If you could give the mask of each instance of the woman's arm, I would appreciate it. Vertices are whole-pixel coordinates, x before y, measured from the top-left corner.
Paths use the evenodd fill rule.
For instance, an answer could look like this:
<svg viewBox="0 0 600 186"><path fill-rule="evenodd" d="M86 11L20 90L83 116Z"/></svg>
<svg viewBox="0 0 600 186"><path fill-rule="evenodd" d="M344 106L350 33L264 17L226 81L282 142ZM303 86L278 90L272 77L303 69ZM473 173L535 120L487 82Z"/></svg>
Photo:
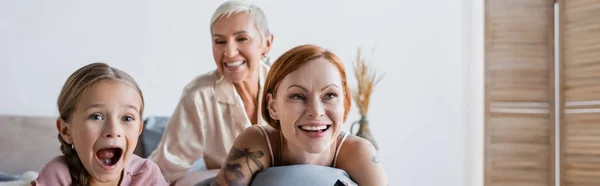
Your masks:
<svg viewBox="0 0 600 186"><path fill-rule="evenodd" d="M373 145L368 141L362 138L354 136L349 136L348 138L341 148L337 163L337 167L342 169L348 173L351 179L359 185L384 186L388 184L387 176L377 152Z"/></svg>
<svg viewBox="0 0 600 186"><path fill-rule="evenodd" d="M271 166L271 157L265 137L261 130L257 126L253 126L246 129L236 137L236 139L225 161L224 166L218 173L216 178L212 184L214 186L245 186L250 184L250 182L255 174L260 171Z"/></svg>
<svg viewBox="0 0 600 186"><path fill-rule="evenodd" d="M193 94L187 94L187 90L185 90L176 108L167 125L160 142L157 147L148 158L158 165L166 179L173 183L184 175L189 170L191 163L203 156L204 146L204 130L203 126L205 123L201 114L205 114L202 104L197 102L202 101Z"/></svg>

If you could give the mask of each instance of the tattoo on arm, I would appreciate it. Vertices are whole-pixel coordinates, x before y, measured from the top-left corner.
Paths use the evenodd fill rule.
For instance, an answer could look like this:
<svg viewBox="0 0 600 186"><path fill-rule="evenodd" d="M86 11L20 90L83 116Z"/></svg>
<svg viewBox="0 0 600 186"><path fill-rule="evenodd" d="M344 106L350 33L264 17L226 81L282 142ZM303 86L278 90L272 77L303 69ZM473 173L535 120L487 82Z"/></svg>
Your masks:
<svg viewBox="0 0 600 186"><path fill-rule="evenodd" d="M251 168L248 162L251 160L260 168L256 171L264 169L264 165L259 161L259 158L263 157L264 153L261 151L252 152L247 148L242 149L244 150L237 149L239 148L232 147L231 152L230 150L230 155L227 160L237 160L242 158L246 158L246 163L251 173L254 173Z"/></svg>
<svg viewBox="0 0 600 186"><path fill-rule="evenodd" d="M264 169L264 166L259 159L265 155L262 151L255 151L253 152L249 150L249 148L240 149L233 146L227 158L227 162L235 161L240 159L245 159L245 163L251 173L248 175L244 175L242 168L243 160L242 160L241 164L233 162L234 163L227 163L223 169L224 174L222 177L226 183L230 186L244 186L248 184L249 180L246 180L248 176L252 177L253 174L257 171ZM250 165L251 160L259 169L253 171ZM214 185L219 185L215 179Z"/></svg>
<svg viewBox="0 0 600 186"><path fill-rule="evenodd" d="M371 161L377 164L380 163L380 159L378 155L374 155L376 156L373 156Z"/></svg>
<svg viewBox="0 0 600 186"><path fill-rule="evenodd" d="M233 164L231 164L227 163L225 168L224 169L225 174L224 176L226 181L229 186L245 186L246 184L244 180L245 177L242 171L241 170L241 166L239 163Z"/></svg>

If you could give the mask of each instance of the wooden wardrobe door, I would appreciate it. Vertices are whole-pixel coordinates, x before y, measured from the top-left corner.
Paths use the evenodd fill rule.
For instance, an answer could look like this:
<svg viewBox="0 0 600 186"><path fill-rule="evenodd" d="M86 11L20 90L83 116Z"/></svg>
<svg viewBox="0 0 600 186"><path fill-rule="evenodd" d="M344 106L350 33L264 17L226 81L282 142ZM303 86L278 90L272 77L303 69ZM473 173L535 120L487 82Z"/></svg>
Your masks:
<svg viewBox="0 0 600 186"><path fill-rule="evenodd" d="M554 185L554 66L554 0L485 0L485 110L485 169L484 178L486 186L545 186Z"/></svg>
<svg viewBox="0 0 600 186"><path fill-rule="evenodd" d="M560 32L561 95L561 182L563 186L600 186L600 0L560 0L560 20L559 24Z"/></svg>

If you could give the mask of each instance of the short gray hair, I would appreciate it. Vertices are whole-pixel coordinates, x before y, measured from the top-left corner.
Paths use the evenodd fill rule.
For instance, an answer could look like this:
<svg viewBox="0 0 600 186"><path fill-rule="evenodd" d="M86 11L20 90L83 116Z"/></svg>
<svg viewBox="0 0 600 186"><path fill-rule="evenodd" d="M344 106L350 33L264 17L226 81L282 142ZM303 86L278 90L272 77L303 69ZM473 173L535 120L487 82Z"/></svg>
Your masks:
<svg viewBox="0 0 600 186"><path fill-rule="evenodd" d="M211 18L211 26L220 18L229 16L236 13L249 13L253 19L257 28L261 32L261 36L266 36L270 34L265 14L261 8L256 5L245 0L230 0L221 4L216 10L213 14Z"/></svg>

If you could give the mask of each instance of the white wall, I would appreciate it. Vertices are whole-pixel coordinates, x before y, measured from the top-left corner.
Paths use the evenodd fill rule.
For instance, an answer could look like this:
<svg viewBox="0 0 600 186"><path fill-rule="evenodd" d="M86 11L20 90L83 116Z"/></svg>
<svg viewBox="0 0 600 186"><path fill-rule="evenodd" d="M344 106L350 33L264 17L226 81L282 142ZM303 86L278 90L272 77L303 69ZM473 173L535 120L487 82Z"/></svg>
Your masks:
<svg viewBox="0 0 600 186"><path fill-rule="evenodd" d="M376 87L369 117L391 185L433 186L438 185L458 186L479 184L476 171L481 171L471 158L481 158L477 144L471 134L479 132L477 126L468 125L478 118L469 113L478 106L477 99L469 95L478 94L472 80L478 72L470 62L474 58L471 52L475 42L471 37L472 12L476 12L470 0L445 1L383 0L358 1L338 0L281 0L277 1L255 1L266 11L270 26L276 37L270 56L273 60L288 49L301 44L314 43L330 49L344 60L349 71L351 85L355 85L351 66L356 46L363 46L368 52L375 45L375 52L371 54L376 68L385 74L383 81ZM137 80L145 94L147 115L170 115L183 88L193 77L215 68L210 49L209 17L221 1L182 0L178 1L143 0L131 1L5 0L0 2L0 105L0 114L57 116L56 101L60 88L70 73L85 64L96 61L103 61L128 72ZM353 107L349 120L358 120L357 109Z"/></svg>

